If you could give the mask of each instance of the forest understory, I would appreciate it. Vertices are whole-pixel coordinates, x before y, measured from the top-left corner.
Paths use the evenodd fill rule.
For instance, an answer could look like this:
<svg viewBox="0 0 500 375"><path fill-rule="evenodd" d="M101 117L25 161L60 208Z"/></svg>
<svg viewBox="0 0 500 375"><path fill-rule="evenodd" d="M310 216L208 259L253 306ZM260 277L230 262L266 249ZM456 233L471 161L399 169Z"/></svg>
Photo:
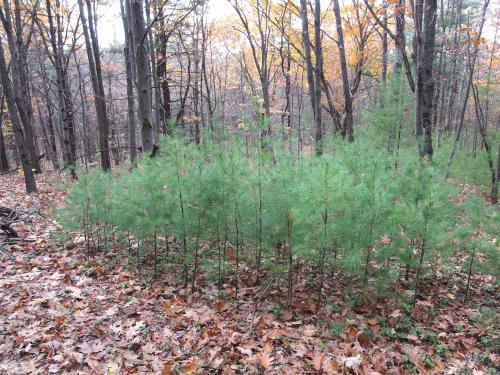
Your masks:
<svg viewBox="0 0 500 375"><path fill-rule="evenodd" d="M450 374L465 375L500 374L500 212L498 202L500 174L500 60L499 56L500 12L498 1L482 0L78 0L0 0L0 374Z"/></svg>
<svg viewBox="0 0 500 375"><path fill-rule="evenodd" d="M52 184L62 177L45 175L37 177L40 192L25 196L23 177L0 176L0 199L3 205L19 210L36 210L42 213L14 226L22 240L6 247L0 259L0 374L109 374L146 373L294 374L317 373L386 374L423 373L450 374L493 374L499 372L498 290L493 277L476 272L472 277L468 301L464 303L466 274L460 271L445 279L438 269L423 278L416 307L411 309L413 284L402 279L393 285L393 296L372 300L370 290L363 290L362 284L338 273L325 275L322 308L316 313L316 298L308 283L311 271L297 264L293 304L286 309L286 286L281 282L259 282L256 274L243 264L240 270L238 304L234 300L232 277L226 278L219 291L216 283L207 281L200 274L194 294L190 285L175 284L164 276L175 275L175 269L152 280L152 263L145 262L140 279L135 269L127 267L125 254L106 255L100 252L87 259L84 241L79 234L61 239L62 226L54 220L53 209L61 205L65 195Z"/></svg>

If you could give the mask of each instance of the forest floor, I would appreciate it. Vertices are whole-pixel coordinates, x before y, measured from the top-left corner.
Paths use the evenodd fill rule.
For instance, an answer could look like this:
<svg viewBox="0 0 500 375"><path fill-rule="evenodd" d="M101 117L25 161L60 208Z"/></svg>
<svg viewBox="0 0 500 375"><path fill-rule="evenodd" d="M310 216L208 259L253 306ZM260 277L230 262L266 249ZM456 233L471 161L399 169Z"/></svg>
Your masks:
<svg viewBox="0 0 500 375"><path fill-rule="evenodd" d="M304 284L296 286L293 309L287 310L276 288L270 288L256 307L256 298L265 286L253 283L251 275L242 277L238 309L228 298L219 300L217 286L208 284L192 294L189 288L175 287L160 280L150 283L127 268L124 260L114 262L100 255L87 262L82 237L74 236L62 243L56 238L63 228L53 220L53 209L62 203L65 194L55 189L48 176L38 176L39 193L26 196L21 175L0 176L0 205L22 210L40 209L46 218L33 217L30 222L16 224L16 229L25 241L6 247L13 258L0 255L0 374L107 374L240 373L295 374L318 373L400 374L408 373L471 374L499 373L500 355L498 308L498 292L492 278L482 275L474 275L469 301L463 304L463 282L466 276L457 270L453 283L437 273L422 287L422 297L414 311L410 312L410 303L406 297L412 284L395 286L393 296L370 303L353 304L343 292L351 282L340 277L328 277L324 307L319 315L315 315L315 298ZM224 286L227 296L232 288L229 283Z"/></svg>

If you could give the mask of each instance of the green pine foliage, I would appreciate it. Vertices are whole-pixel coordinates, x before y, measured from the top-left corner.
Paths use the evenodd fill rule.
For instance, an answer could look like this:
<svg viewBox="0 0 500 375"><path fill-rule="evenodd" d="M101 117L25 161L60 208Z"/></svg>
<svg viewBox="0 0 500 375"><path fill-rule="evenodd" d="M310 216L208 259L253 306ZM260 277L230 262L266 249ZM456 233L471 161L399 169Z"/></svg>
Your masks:
<svg viewBox="0 0 500 375"><path fill-rule="evenodd" d="M465 221L455 229L455 237L459 243L459 248L464 251L465 259L462 265L464 273L468 276L466 278L465 295L464 300L467 300L470 289L471 278L475 269L479 269L498 277L499 271L498 267L499 261L499 254L497 240L500 233L500 217L496 207L486 206L482 200L477 197L470 195L462 209L462 216Z"/></svg>
<svg viewBox="0 0 500 375"><path fill-rule="evenodd" d="M196 145L179 136L163 139L160 155L153 159L145 157L134 167L124 165L110 173L91 171L73 184L60 215L64 225L86 237L88 256L97 251L110 251L114 254L126 254L131 266L136 268L139 274L154 278L165 275L171 282L189 284L194 292L202 283L216 282L220 290L238 299L243 279L253 272L261 279L279 286L289 305L293 303L294 288L300 276L298 270L308 270L311 291L317 297L317 308L321 306L326 276L336 272L347 276L364 290L366 299L379 293L388 293L395 282L402 283L414 291L414 304L422 293L420 285L424 278L444 265L451 270L457 261L470 274L478 267L495 275L498 258L498 214L471 198L466 205L457 205L457 193L444 178L444 170L440 163L419 160L415 149L399 142L387 125L404 119L394 119L394 115L372 116L373 126L359 131L356 143L348 143L338 139L325 139L323 156L290 153L287 143L266 141L264 145L260 137L249 143L239 134L224 134L223 140L215 142L205 138L203 145ZM383 107L392 114L389 100L385 100ZM465 250L467 261L456 255ZM396 84L388 93L398 93ZM232 289L221 290L230 283Z"/></svg>

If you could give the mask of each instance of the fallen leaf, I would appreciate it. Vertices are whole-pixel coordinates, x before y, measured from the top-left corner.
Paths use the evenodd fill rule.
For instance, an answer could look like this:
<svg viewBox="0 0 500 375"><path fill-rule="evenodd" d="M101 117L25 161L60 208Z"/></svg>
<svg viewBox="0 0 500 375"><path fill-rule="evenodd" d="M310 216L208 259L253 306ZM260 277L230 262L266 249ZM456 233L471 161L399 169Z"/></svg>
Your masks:
<svg viewBox="0 0 500 375"><path fill-rule="evenodd" d="M274 347L273 341L269 340L264 343L263 348L264 352L269 353L271 353L273 351Z"/></svg>
<svg viewBox="0 0 500 375"><path fill-rule="evenodd" d="M237 350L241 352L241 353L245 355L250 356L252 355L252 350L250 349L244 348L240 346L236 348L238 349Z"/></svg>
<svg viewBox="0 0 500 375"><path fill-rule="evenodd" d="M358 370L361 365L361 356L359 353L358 355L346 358L343 361L344 366L349 369L356 370Z"/></svg>
<svg viewBox="0 0 500 375"><path fill-rule="evenodd" d="M197 365L193 362L188 362L183 368L184 373L188 373L188 374L197 372L198 370L198 369Z"/></svg>
<svg viewBox="0 0 500 375"><path fill-rule="evenodd" d="M319 351L314 351L312 359L313 359L312 363L313 367L318 373L322 370L323 364L322 364L324 356L324 353L323 353Z"/></svg>
<svg viewBox="0 0 500 375"><path fill-rule="evenodd" d="M292 311L288 310L284 310L280 315L280 319L283 321L288 321L293 319L293 315Z"/></svg>
<svg viewBox="0 0 500 375"><path fill-rule="evenodd" d="M355 327L351 325L347 330L346 334L348 339L351 341L355 340L358 334L358 332Z"/></svg>
<svg viewBox="0 0 500 375"><path fill-rule="evenodd" d="M312 336L316 333L316 329L314 325L308 324L310 325L305 325L303 328L303 333L307 336L311 337Z"/></svg>
<svg viewBox="0 0 500 375"><path fill-rule="evenodd" d="M272 359L269 353L264 351L265 352L260 353L258 357L258 362L264 369L268 369L270 367L272 360Z"/></svg>

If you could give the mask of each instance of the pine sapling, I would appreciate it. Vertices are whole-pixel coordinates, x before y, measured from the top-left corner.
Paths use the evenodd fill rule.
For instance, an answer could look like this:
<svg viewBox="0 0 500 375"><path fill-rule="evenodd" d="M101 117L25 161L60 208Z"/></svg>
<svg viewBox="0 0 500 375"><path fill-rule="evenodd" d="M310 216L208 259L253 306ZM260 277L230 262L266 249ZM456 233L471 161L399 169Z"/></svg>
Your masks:
<svg viewBox="0 0 500 375"><path fill-rule="evenodd" d="M327 238L328 216L328 199L327 195L328 187L328 183L329 163L325 163L325 167L323 183L323 195L322 199L323 209L322 219L323 227L323 239L322 248L320 256L319 266L320 280L318 290L317 304L316 309L316 313L319 312L322 300L322 292L324 281L324 269L326 257L327 249Z"/></svg>
<svg viewBox="0 0 500 375"><path fill-rule="evenodd" d="M418 292L420 280L421 272L426 251L426 239L428 226L429 214L426 206L423 213L424 223L424 227L421 240L420 249L420 253L419 262L417 270L415 282L414 297L412 307L415 308L418 296Z"/></svg>
<svg viewBox="0 0 500 375"><path fill-rule="evenodd" d="M184 284L186 287L188 280L187 252L186 224L185 219L184 204L182 191L181 184L181 170L177 146L176 144L175 156L176 164L176 173L178 189L178 197L181 213L182 238L183 254L183 276Z"/></svg>

